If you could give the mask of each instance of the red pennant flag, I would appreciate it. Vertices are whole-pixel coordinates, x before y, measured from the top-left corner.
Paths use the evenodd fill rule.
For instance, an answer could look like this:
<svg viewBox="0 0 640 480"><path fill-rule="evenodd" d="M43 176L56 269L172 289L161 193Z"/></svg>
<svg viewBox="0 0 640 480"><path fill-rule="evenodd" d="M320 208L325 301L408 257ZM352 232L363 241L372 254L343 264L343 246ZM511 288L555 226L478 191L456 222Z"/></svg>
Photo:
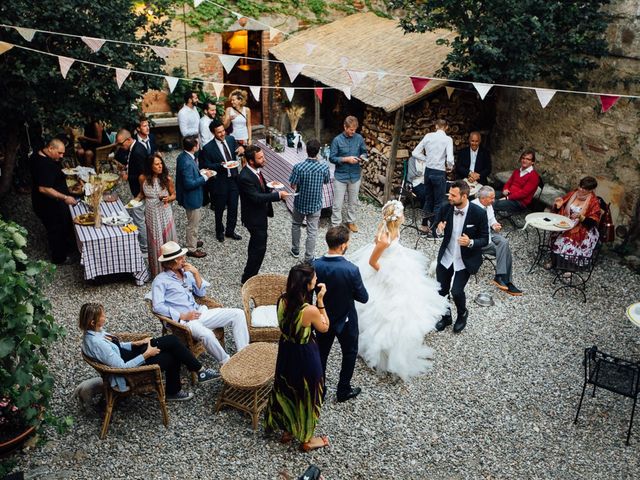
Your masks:
<svg viewBox="0 0 640 480"><path fill-rule="evenodd" d="M322 103L323 95L323 88L315 88L315 93L320 103Z"/></svg>
<svg viewBox="0 0 640 480"><path fill-rule="evenodd" d="M618 100L620 98L619 96L601 95L600 96L601 105L602 107L601 112L604 113L608 111Z"/></svg>
<svg viewBox="0 0 640 480"><path fill-rule="evenodd" d="M429 83L430 79L418 77L410 77L415 93L419 93L421 90L425 88L428 83Z"/></svg>

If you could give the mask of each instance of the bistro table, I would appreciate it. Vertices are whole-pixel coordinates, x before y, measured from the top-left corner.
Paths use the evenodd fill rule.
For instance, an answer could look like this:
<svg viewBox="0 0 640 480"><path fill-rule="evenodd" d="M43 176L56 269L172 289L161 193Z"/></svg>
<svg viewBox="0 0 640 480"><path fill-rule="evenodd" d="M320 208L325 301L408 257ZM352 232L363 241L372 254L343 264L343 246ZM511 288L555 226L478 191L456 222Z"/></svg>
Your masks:
<svg viewBox="0 0 640 480"><path fill-rule="evenodd" d="M638 302L630 305L626 310L626 314L629 319L635 326L640 327L640 302Z"/></svg>
<svg viewBox="0 0 640 480"><path fill-rule="evenodd" d="M550 253L551 249L550 241L552 234L566 231L572 228L573 224L572 220L565 216L548 212L535 212L528 214L525 218L525 224L522 229L523 231L529 224L535 228L538 235L538 244L535 258L528 272L531 273L538 264Z"/></svg>
<svg viewBox="0 0 640 480"><path fill-rule="evenodd" d="M294 166L307 158L306 149L302 149L299 153L296 148L285 146L283 152L277 152L270 147L264 140L258 140L257 143L264 153L266 161L265 165L261 170L267 182L276 181L282 183L284 186L283 190L292 193L294 192L290 187L289 179ZM333 178L335 167L332 163L328 162L330 170L331 181L327 184L323 185L322 198L322 207L323 209L332 207L334 194L333 189ZM293 211L294 195L285 198L286 204L289 210ZM318 160L324 163L325 160Z"/></svg>
<svg viewBox="0 0 640 480"><path fill-rule="evenodd" d="M84 280L91 280L99 276L120 273L132 273L138 286L142 286L150 277L149 272L140 249L138 238L138 231L127 233L119 226L102 225L99 229L92 226L83 226L74 223L74 230L79 251L81 255L80 263L84 268ZM113 202L100 202L100 208L103 218L117 215L122 211L126 211L122 201L118 200ZM87 204L80 202L74 206L69 206L72 218L90 211Z"/></svg>

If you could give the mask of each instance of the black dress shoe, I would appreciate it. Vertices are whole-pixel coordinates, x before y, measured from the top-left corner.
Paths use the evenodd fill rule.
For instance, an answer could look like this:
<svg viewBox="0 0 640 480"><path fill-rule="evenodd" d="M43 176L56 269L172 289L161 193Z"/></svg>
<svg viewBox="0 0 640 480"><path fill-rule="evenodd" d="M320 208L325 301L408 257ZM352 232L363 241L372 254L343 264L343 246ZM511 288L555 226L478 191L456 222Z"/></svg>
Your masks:
<svg viewBox="0 0 640 480"><path fill-rule="evenodd" d="M222 234L216 234L216 239L220 242L224 242L224 235Z"/></svg>
<svg viewBox="0 0 640 480"><path fill-rule="evenodd" d="M448 326L452 324L452 319L450 314L446 314L448 315L443 315L441 319L436 323L435 327L437 331L441 331L445 329Z"/></svg>
<svg viewBox="0 0 640 480"><path fill-rule="evenodd" d="M204 242L200 240L198 240L197 243L197 248L202 248L204 244Z"/></svg>
<svg viewBox="0 0 640 480"><path fill-rule="evenodd" d="M205 257L207 254L207 253L201 250L197 250L193 251L189 251L185 254L190 257L201 258Z"/></svg>
<svg viewBox="0 0 640 480"><path fill-rule="evenodd" d="M361 389L360 387L351 388L349 392L344 395L337 395L337 401L340 402L344 402L357 396L361 393Z"/></svg>
<svg viewBox="0 0 640 480"><path fill-rule="evenodd" d="M455 333L459 333L465 328L468 316L468 309L465 309L463 313L457 317L456 321L453 327L453 332Z"/></svg>
<svg viewBox="0 0 640 480"><path fill-rule="evenodd" d="M234 232L230 233L232 234L225 234L225 237L230 238L236 240L242 240L242 237L236 233Z"/></svg>
<svg viewBox="0 0 640 480"><path fill-rule="evenodd" d="M496 275L492 281L493 284L503 291L507 291L508 290L508 286L501 275Z"/></svg>

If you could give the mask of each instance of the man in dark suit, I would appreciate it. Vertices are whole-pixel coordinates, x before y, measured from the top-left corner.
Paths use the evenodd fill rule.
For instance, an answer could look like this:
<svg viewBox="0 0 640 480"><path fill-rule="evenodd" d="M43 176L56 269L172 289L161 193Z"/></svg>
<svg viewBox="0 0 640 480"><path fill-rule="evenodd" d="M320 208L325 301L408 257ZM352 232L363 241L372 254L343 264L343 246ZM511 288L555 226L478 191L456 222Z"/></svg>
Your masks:
<svg viewBox="0 0 640 480"><path fill-rule="evenodd" d="M136 140L144 146L147 152L147 155L153 155L157 150L157 146L154 134L150 132L150 124L148 119L144 116L139 118L138 123L136 127Z"/></svg>
<svg viewBox="0 0 640 480"><path fill-rule="evenodd" d="M209 180L206 187L209 191L212 202L211 208L215 211L215 221L216 237L219 242L223 242L225 237L231 238L239 241L243 238L235 232L237 221L238 199L239 193L237 180L240 168L225 168L226 162L237 162L236 154L245 152L243 146L237 146L234 136L226 136L224 125L217 120L213 120L209 126L214 138L203 147L200 153L199 160L200 168L207 168L216 171L217 175ZM227 211L226 231L222 220L225 207Z"/></svg>
<svg viewBox="0 0 640 480"><path fill-rule="evenodd" d="M358 350L358 317L354 302L367 303L369 296L363 282L358 267L344 258L344 254L348 248L350 236L350 230L342 224L328 229L326 236L326 240L328 247L328 253L314 262L318 282L327 284L327 291L324 297L324 303L330 322L330 327L327 333L317 333L317 338L323 370L325 373L328 356L335 338L337 337L342 351L342 362L337 391L337 402L343 402L355 397L361 392L361 388L350 386Z"/></svg>
<svg viewBox="0 0 640 480"><path fill-rule="evenodd" d="M480 132L474 131L469 134L469 147L459 150L456 155L457 159L455 165L456 179L467 179L471 182L478 182L483 185L487 185L487 178L490 173L492 168L490 155L488 151L480 146L481 140Z"/></svg>
<svg viewBox="0 0 640 480"><path fill-rule="evenodd" d="M465 328L468 315L464 290L470 276L478 271L482 262L482 249L489 243L487 213L477 205L470 203L468 199L469 187L465 181L458 180L452 184L448 194L450 204L440 209L435 220L437 227L436 233L444 236L438 255L438 261L436 269L436 278L440 285L439 295L446 296L450 293L457 310L457 318L453 328L454 333L459 333ZM436 323L436 330L441 331L452 323L451 313L447 313Z"/></svg>
<svg viewBox="0 0 640 480"><path fill-rule="evenodd" d="M250 236L247 261L241 279L241 283L258 274L267 249L268 227L268 217L273 217L273 208L272 203L291 195L286 191L274 192L267 186L260 170L265 164L264 154L259 147L252 145L245 149L246 167L242 169L238 177L241 205L241 219L243 224L249 232Z"/></svg>

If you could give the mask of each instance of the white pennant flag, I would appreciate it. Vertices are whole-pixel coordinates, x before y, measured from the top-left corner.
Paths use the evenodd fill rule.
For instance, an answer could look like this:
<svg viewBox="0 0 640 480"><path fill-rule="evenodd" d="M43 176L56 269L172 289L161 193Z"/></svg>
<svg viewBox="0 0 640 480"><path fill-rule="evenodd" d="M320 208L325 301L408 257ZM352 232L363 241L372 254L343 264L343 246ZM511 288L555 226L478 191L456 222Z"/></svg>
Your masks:
<svg viewBox="0 0 640 480"><path fill-rule="evenodd" d="M129 70L120 68L116 68L116 79L118 87L118 88L122 88L121 87L128 76L129 76L130 72Z"/></svg>
<svg viewBox="0 0 640 480"><path fill-rule="evenodd" d="M36 30L28 28L20 27L14 27L18 32L26 41L31 42L36 32Z"/></svg>
<svg viewBox="0 0 640 480"><path fill-rule="evenodd" d="M349 87L345 87L342 89L345 96L350 100L351 98L351 88Z"/></svg>
<svg viewBox="0 0 640 480"><path fill-rule="evenodd" d="M292 101L294 95L295 89L290 87L285 87L284 90L290 102Z"/></svg>
<svg viewBox="0 0 640 480"><path fill-rule="evenodd" d="M244 17L244 15L238 12L233 11L231 12L238 20Z"/></svg>
<svg viewBox="0 0 640 480"><path fill-rule="evenodd" d="M347 68L346 67L349 62L349 58L345 56L341 56L340 58L340 62L343 68Z"/></svg>
<svg viewBox="0 0 640 480"><path fill-rule="evenodd" d="M93 53L97 53L103 45L104 44L106 40L97 38L89 37L82 36L81 38L86 45L91 49Z"/></svg>
<svg viewBox="0 0 640 480"><path fill-rule="evenodd" d="M382 80L387 74L386 72L382 70L378 70L377 73L378 80Z"/></svg>
<svg viewBox="0 0 640 480"><path fill-rule="evenodd" d="M556 92L555 90L536 88L535 91L542 107L544 109L552 99Z"/></svg>
<svg viewBox="0 0 640 480"><path fill-rule="evenodd" d="M204 0L194 0L194 8L196 8L201 4L202 4Z"/></svg>
<svg viewBox="0 0 640 480"><path fill-rule="evenodd" d="M218 57L224 68L227 73L228 73L232 70L239 58L238 56L221 54Z"/></svg>
<svg viewBox="0 0 640 480"><path fill-rule="evenodd" d="M483 83L473 83L474 86L479 94L481 99L484 100L484 99L486 95L492 87L494 85Z"/></svg>
<svg viewBox="0 0 640 480"><path fill-rule="evenodd" d="M284 63L284 65L291 82L293 83L302 70L305 66L305 64L295 63Z"/></svg>
<svg viewBox="0 0 640 480"><path fill-rule="evenodd" d="M280 33L280 31L272 27L269 27L269 39L271 40Z"/></svg>
<svg viewBox="0 0 640 480"><path fill-rule="evenodd" d="M70 68L74 62L74 59L66 57L60 56L58 56L59 63L62 76L66 79L67 74Z"/></svg>
<svg viewBox="0 0 640 480"><path fill-rule="evenodd" d="M158 56L164 59L166 59L170 54L172 50L171 48L162 46L151 46L151 48L154 52Z"/></svg>
<svg viewBox="0 0 640 480"><path fill-rule="evenodd" d="M260 102L261 87L259 86L251 86L249 87L252 94L256 101Z"/></svg>
<svg viewBox="0 0 640 480"><path fill-rule="evenodd" d="M357 71L347 70L348 74L350 77L354 87L356 87L363 81L367 74L367 72Z"/></svg>
<svg viewBox="0 0 640 480"><path fill-rule="evenodd" d="M306 42L305 45L307 56L311 55L314 50L317 46L317 44Z"/></svg>
<svg viewBox="0 0 640 480"><path fill-rule="evenodd" d="M450 99L455 89L454 87L446 86L445 88L449 99Z"/></svg>
<svg viewBox="0 0 640 480"><path fill-rule="evenodd" d="M166 80L169 87L170 92L172 93L174 90L176 86L180 79L172 76L165 76L165 80Z"/></svg>
<svg viewBox="0 0 640 480"><path fill-rule="evenodd" d="M214 82L213 84L214 90L216 94L216 97L220 97L222 93L224 86L224 85L220 83Z"/></svg>

